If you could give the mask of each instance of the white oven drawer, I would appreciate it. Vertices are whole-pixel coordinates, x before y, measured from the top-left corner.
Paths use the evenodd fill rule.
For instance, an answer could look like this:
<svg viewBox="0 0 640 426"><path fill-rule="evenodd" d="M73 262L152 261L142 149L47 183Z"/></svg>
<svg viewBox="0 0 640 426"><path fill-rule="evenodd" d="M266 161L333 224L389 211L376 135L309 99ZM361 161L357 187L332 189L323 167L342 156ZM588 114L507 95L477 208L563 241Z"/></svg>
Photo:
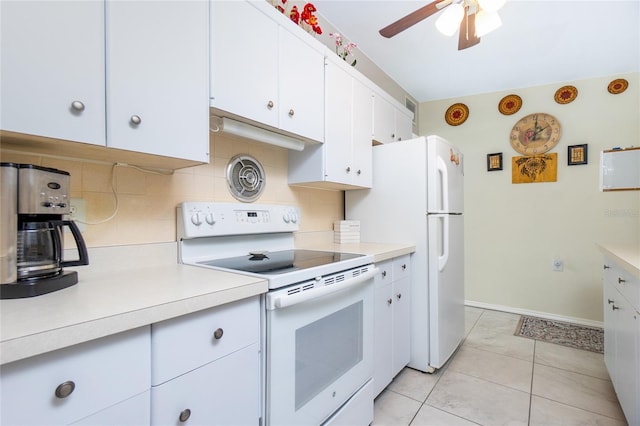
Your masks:
<svg viewBox="0 0 640 426"><path fill-rule="evenodd" d="M259 296L252 297L151 325L151 383L155 386L254 343L259 342L260 328L260 313Z"/></svg>

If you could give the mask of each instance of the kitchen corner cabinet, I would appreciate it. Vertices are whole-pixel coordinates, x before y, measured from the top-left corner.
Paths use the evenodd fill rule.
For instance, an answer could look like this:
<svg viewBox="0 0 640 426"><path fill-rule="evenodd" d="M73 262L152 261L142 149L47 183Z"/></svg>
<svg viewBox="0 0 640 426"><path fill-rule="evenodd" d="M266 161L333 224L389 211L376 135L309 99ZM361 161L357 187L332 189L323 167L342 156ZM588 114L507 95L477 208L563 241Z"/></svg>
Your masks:
<svg viewBox="0 0 640 426"><path fill-rule="evenodd" d="M292 186L296 184L324 188L354 189L361 188L372 188L372 153L371 138L373 98L373 91L356 77L345 62L336 57L326 57L325 78L325 143L321 145L306 145L304 152L289 152L289 170L288 181Z"/></svg>
<svg viewBox="0 0 640 426"><path fill-rule="evenodd" d="M7 364L0 367L1 423L8 425L31 424L61 425L66 424L140 425L149 424L150 353L149 326L140 328Z"/></svg>
<svg viewBox="0 0 640 426"><path fill-rule="evenodd" d="M188 421L188 424L225 425L258 425L260 417L260 362L259 339L260 334L259 301L258 296L151 325L152 364L151 369L151 425L165 425Z"/></svg>
<svg viewBox="0 0 640 426"><path fill-rule="evenodd" d="M374 104L373 108L374 114L373 139L382 144L412 139L412 113L408 110L400 105L394 105L391 100L386 99L379 91L374 96Z"/></svg>
<svg viewBox="0 0 640 426"><path fill-rule="evenodd" d="M268 2L228 1L213 1L211 5L212 38L211 43L211 106L221 115L228 115L251 121L319 142L324 142L324 53L304 40L308 35L278 12Z"/></svg>
<svg viewBox="0 0 640 426"><path fill-rule="evenodd" d="M381 270L380 274L376 276L374 302L374 374L373 379L374 395L378 395L408 363L410 358L410 255L406 255L382 262L376 265Z"/></svg>
<svg viewBox="0 0 640 426"><path fill-rule="evenodd" d="M604 261L603 286L604 296L604 314L605 362L621 406L627 420L630 425L640 424L640 407L638 403L640 399L640 279L634 276L612 259L605 256Z"/></svg>
<svg viewBox="0 0 640 426"><path fill-rule="evenodd" d="M108 0L104 1L3 1L0 5L2 24L2 83L2 130L19 133L200 162L208 162L208 29L208 1L124 2Z"/></svg>

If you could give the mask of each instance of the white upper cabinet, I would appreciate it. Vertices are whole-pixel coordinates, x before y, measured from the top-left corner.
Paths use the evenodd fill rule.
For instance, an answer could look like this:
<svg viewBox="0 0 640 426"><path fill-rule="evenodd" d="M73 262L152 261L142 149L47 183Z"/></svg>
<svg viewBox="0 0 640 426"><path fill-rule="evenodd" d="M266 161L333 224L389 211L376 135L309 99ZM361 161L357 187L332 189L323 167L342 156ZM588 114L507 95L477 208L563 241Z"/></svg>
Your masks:
<svg viewBox="0 0 640 426"><path fill-rule="evenodd" d="M217 2L213 1L211 15L212 29L211 106L225 115L235 116L320 142L324 142L324 53L303 40L306 35L266 2L225 1Z"/></svg>
<svg viewBox="0 0 640 426"><path fill-rule="evenodd" d="M325 79L326 77L325 144L307 146L303 152L289 152L289 183L331 189L345 189L370 188L372 184L372 161L371 138L373 98L373 91L356 77L355 73L337 57L329 56L326 61Z"/></svg>
<svg viewBox="0 0 640 426"><path fill-rule="evenodd" d="M208 104L209 2L200 0L187 2L175 1L107 1L106 19L107 115L107 146L171 157L191 159L208 162L209 118Z"/></svg>
<svg viewBox="0 0 640 426"><path fill-rule="evenodd" d="M80 142L135 152L208 163L209 133L208 105L209 3L203 0L185 2L175 1L108 1L4 1L0 3L2 47L2 79L1 130L68 141ZM92 158L96 151L83 151L81 145L74 155ZM126 153L120 157L127 162Z"/></svg>
<svg viewBox="0 0 640 426"><path fill-rule="evenodd" d="M399 104L395 105L378 92L374 96L374 115L373 138L376 141L384 144L404 140L411 139L412 135L412 113L408 110Z"/></svg>
<svg viewBox="0 0 640 426"><path fill-rule="evenodd" d="M1 30L1 72L0 87L2 95L0 107L0 125L3 130L101 145L105 145L105 77L104 42L104 3L99 1L38 2L30 1L1 1L0 6Z"/></svg>

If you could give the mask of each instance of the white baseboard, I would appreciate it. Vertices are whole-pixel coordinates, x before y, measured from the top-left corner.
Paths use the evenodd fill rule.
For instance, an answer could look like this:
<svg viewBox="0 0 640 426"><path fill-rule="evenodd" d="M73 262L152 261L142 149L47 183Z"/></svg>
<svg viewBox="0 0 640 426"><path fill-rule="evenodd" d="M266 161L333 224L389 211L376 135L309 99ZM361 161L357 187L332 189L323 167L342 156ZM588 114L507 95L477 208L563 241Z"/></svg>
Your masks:
<svg viewBox="0 0 640 426"><path fill-rule="evenodd" d="M552 320L565 322L594 327L603 328L604 324L600 321L596 321L580 318L558 315L554 314L511 307L467 300L465 300L465 306L475 307L478 308L500 311L522 315L532 316Z"/></svg>

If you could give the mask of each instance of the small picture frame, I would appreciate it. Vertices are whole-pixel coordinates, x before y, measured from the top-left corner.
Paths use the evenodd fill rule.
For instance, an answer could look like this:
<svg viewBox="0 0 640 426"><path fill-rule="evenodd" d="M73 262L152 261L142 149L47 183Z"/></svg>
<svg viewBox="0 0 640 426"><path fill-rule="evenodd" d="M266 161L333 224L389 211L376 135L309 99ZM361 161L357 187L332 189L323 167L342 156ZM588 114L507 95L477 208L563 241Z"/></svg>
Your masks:
<svg viewBox="0 0 640 426"><path fill-rule="evenodd" d="M495 171L502 170L503 168L503 154L501 153L493 153L491 154L487 154L487 171Z"/></svg>
<svg viewBox="0 0 640 426"><path fill-rule="evenodd" d="M587 144L582 144L578 145L568 146L568 166L577 165L581 165L588 164L588 151Z"/></svg>

